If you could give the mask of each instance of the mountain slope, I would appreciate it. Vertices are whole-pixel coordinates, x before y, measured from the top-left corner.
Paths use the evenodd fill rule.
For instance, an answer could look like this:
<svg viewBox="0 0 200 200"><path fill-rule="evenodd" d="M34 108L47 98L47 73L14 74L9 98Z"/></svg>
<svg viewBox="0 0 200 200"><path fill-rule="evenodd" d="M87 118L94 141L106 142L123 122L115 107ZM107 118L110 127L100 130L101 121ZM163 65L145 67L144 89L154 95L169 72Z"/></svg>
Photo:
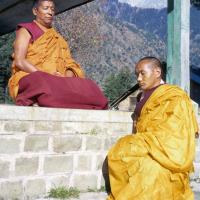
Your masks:
<svg viewBox="0 0 200 200"><path fill-rule="evenodd" d="M112 17L105 13L105 8L107 1L95 1L91 3L62 14L57 17L55 25L57 29L64 37L68 39L72 52L73 56L83 67L89 77L95 80L101 85L107 77L112 73L116 73L124 67L128 67L132 71L134 71L134 65L142 56L155 56L161 58L163 61L166 57L165 43L160 40L158 36L140 29L136 26L134 24L119 20Z"/></svg>
<svg viewBox="0 0 200 200"><path fill-rule="evenodd" d="M120 21L124 21L133 24L140 29L141 29L156 35L167 44L167 9L165 8L159 9L145 8L147 9L141 8L133 7L129 4L125 3L121 3L117 0L108 0L106 4L105 4L103 8L105 13L108 15L117 19ZM195 66L199 68L200 68L200 28L199 23L200 15L200 11L197 7L191 6L190 11L190 61L191 65Z"/></svg>

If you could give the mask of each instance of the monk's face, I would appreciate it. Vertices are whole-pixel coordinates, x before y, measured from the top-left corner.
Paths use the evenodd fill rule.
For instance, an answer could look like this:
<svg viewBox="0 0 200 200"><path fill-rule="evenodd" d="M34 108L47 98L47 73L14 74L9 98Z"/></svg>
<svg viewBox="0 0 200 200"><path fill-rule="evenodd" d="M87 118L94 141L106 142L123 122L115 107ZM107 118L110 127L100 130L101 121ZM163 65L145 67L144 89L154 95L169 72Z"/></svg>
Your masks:
<svg viewBox="0 0 200 200"><path fill-rule="evenodd" d="M159 68L155 66L153 66L153 63L147 60L142 60L144 61L141 61L136 65L135 72L137 79L137 81L141 89L145 91L148 90L149 90L159 85L161 80L160 75L161 77L161 72Z"/></svg>
<svg viewBox="0 0 200 200"><path fill-rule="evenodd" d="M55 15L55 7L54 2L46 0L47 1L41 1L38 6L38 7L33 9L33 13L36 17L36 21L42 25L48 28L51 27L54 15Z"/></svg>

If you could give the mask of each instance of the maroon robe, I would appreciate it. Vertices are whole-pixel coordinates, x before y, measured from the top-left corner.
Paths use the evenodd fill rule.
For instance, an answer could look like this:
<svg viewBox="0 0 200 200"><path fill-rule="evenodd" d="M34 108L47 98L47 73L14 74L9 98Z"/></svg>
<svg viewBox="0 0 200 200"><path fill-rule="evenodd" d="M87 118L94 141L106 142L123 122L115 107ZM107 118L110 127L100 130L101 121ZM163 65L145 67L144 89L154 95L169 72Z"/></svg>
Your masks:
<svg viewBox="0 0 200 200"><path fill-rule="evenodd" d="M47 107L66 108L89 109L108 109L108 101L99 88L96 83L88 79L84 79L76 77L59 77L40 71L36 71L22 78L19 82L19 90L18 95L16 99L16 104L22 106L30 106L36 103L40 106Z"/></svg>

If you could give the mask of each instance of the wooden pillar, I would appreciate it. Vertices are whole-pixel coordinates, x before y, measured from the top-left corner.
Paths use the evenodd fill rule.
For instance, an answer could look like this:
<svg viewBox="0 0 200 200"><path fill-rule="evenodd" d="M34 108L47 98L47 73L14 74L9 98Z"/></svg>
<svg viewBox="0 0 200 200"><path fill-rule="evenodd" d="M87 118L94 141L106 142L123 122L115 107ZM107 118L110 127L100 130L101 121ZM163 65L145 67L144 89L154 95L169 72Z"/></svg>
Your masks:
<svg viewBox="0 0 200 200"><path fill-rule="evenodd" d="M167 20L168 26L168 30L167 53L167 82L173 84L179 85L182 88L189 94L190 90L190 77L189 54L189 43L190 37L189 39L190 27L190 0L168 0L168 15Z"/></svg>

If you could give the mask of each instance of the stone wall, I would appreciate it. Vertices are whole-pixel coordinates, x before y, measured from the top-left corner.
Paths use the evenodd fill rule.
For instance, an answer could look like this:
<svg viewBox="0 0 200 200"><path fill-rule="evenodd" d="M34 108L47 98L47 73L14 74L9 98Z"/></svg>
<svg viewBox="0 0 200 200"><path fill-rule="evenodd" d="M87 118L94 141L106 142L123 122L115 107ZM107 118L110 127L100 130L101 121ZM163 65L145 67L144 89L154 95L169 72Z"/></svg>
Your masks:
<svg viewBox="0 0 200 200"><path fill-rule="evenodd" d="M82 110L74 110L32 107L21 107L1 105L0 108L0 199L27 199L33 199L42 195L48 192L50 188L63 185L76 187L81 190L100 188L104 183L101 172L102 164L105 158L108 149L121 134L131 133L131 122L130 113L126 112Z"/></svg>
<svg viewBox="0 0 200 200"><path fill-rule="evenodd" d="M102 164L105 158L108 149L116 140L116 139L124 134L131 133L132 124L130 112L112 111L77 110L69 109L60 109L33 107L20 107L4 105L0 105L0 199L5 200L14 199L25 200L34 199L44 195L52 188L63 185L68 187L73 186L80 190L99 189L104 183L102 175ZM199 187L200 173L200 141L198 138L197 143L197 154L195 162L195 172L192 177L192 183L194 188Z"/></svg>

